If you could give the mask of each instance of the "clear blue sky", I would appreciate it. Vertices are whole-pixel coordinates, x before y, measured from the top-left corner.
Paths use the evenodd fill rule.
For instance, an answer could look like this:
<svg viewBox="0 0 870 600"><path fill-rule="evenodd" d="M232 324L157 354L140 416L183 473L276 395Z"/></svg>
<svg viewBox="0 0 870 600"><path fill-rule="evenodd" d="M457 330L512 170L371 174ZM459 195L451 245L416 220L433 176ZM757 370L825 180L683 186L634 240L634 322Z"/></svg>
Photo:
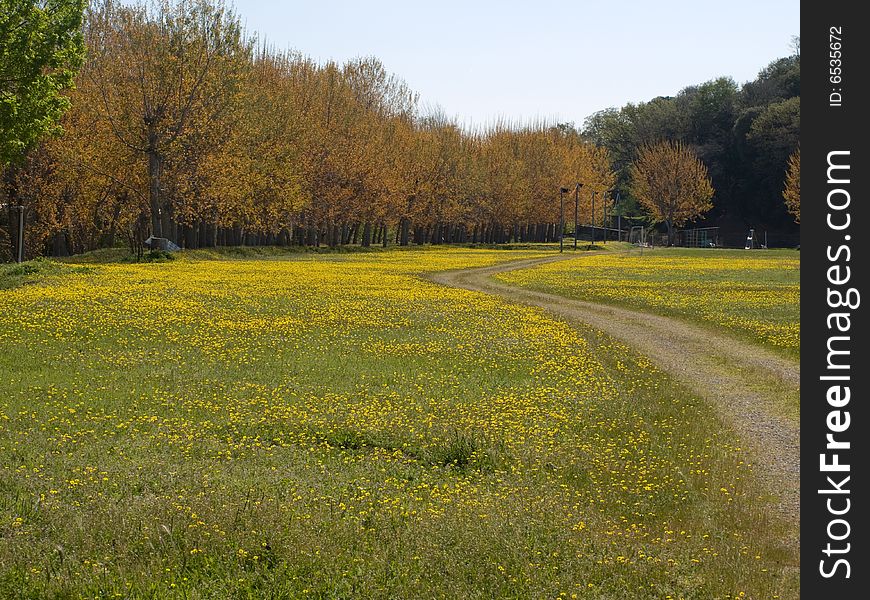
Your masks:
<svg viewBox="0 0 870 600"><path fill-rule="evenodd" d="M500 117L515 121L535 119L572 121L579 126L587 115L608 107L674 94L684 87L720 76L732 76L739 84L754 78L758 71L774 59L791 54L791 37L799 34L799 0L731 0L715 2L680 0L567 1L544 0L460 1L423 2L380 0L337 0L270 2L263 0L227 0L233 3L248 29L257 31L278 49L292 48L321 62L331 59L341 62L359 56L376 56L389 71L403 78L421 97L421 105L438 106L466 126L483 125Z"/></svg>

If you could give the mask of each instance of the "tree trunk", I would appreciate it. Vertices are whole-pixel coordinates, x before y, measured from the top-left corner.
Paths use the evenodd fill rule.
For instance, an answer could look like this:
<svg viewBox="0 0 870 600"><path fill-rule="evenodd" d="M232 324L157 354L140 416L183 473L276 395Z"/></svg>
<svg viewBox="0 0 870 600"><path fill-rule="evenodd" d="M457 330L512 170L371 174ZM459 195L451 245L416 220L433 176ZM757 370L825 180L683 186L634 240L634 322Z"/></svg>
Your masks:
<svg viewBox="0 0 870 600"><path fill-rule="evenodd" d="M9 248L11 261L16 262L18 255L18 233L19 215L18 187L16 177L16 170L14 166L5 168L5 175L3 183L8 201L7 206L7 211L9 227L9 233L10 243Z"/></svg>
<svg viewBox="0 0 870 600"><path fill-rule="evenodd" d="M196 228L188 225L185 229L185 247L189 249L194 249L197 247L196 240Z"/></svg>
<svg viewBox="0 0 870 600"><path fill-rule="evenodd" d="M156 237L163 237L163 232L161 218L160 193L160 183L161 157L157 149L157 133L153 126L149 126L148 136L148 148L146 152L148 161L149 200L151 215L152 234Z"/></svg>
<svg viewBox="0 0 870 600"><path fill-rule="evenodd" d="M117 223L120 216L123 201L126 199L128 193L124 192L122 196L116 199L116 202L113 211L107 243L108 247L114 247L117 228Z"/></svg>
<svg viewBox="0 0 870 600"><path fill-rule="evenodd" d="M362 239L361 245L364 247L369 247L371 244L371 225L367 220L363 226Z"/></svg>
<svg viewBox="0 0 870 600"><path fill-rule="evenodd" d="M410 225L410 220L406 217L402 217L400 224L400 231L399 246L408 246L409 241Z"/></svg>
<svg viewBox="0 0 870 600"><path fill-rule="evenodd" d="M52 255L58 257L64 257L69 255L65 233L62 231L57 231L53 237L52 251Z"/></svg>

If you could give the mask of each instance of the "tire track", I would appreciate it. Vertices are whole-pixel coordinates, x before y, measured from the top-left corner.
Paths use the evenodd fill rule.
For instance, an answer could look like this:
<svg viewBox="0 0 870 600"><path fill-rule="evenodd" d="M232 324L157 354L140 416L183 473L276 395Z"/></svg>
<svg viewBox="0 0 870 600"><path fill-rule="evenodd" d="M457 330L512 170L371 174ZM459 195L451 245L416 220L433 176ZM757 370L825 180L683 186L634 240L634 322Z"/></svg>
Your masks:
<svg viewBox="0 0 870 600"><path fill-rule="evenodd" d="M565 260L583 259L574 255L562 255L509 262L487 267L430 274L429 279L435 283L498 296L508 300L540 307L562 318L584 322L631 346L707 401L728 421L752 451L754 469L764 482L764 486L776 500L777 511L795 528L793 543L798 544L800 504L799 422L777 415L771 408L771 400L755 382L762 381L770 388L799 394L800 370L798 364L755 345L673 318L612 306L594 303L516 287L491 279L494 274Z"/></svg>

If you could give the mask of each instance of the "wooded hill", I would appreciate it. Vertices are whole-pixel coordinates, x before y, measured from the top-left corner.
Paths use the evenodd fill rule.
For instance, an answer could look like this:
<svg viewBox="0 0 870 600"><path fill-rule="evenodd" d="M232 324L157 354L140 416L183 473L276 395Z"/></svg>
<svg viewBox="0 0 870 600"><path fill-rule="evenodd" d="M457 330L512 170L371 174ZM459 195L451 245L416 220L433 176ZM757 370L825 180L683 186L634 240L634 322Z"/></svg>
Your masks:
<svg viewBox="0 0 870 600"><path fill-rule="evenodd" d="M784 177L790 156L798 149L800 128L800 66L799 41L795 42L795 54L775 61L763 69L755 80L739 85L729 78L724 77L686 88L673 97L659 97L646 102L601 111L588 118L583 127L584 138L607 149L619 178L619 186L625 193L629 188L629 167L641 146L663 139L678 140L692 147L708 168L715 191L712 210L706 215L705 224L745 228L770 229L797 236L798 228L783 202Z"/></svg>

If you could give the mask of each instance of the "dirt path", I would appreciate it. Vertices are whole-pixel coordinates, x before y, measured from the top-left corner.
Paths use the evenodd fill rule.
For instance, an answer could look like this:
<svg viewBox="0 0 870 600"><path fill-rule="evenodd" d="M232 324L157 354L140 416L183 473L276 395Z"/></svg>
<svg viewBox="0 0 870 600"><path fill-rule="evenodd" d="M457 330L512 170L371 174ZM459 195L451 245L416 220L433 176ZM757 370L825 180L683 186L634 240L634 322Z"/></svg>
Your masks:
<svg viewBox="0 0 870 600"><path fill-rule="evenodd" d="M437 283L500 296L506 299L540 307L566 319L582 321L633 347L717 408L724 419L731 423L755 457L754 468L777 501L781 514L797 528L799 521L799 425L797 420L777 415L770 396L774 393L799 393L799 365L754 345L675 319L627 309L593 303L515 287L491 279L497 273L526 268L560 260L583 259L575 255L563 254L557 256L511 262L488 267L432 274L431 280Z"/></svg>

